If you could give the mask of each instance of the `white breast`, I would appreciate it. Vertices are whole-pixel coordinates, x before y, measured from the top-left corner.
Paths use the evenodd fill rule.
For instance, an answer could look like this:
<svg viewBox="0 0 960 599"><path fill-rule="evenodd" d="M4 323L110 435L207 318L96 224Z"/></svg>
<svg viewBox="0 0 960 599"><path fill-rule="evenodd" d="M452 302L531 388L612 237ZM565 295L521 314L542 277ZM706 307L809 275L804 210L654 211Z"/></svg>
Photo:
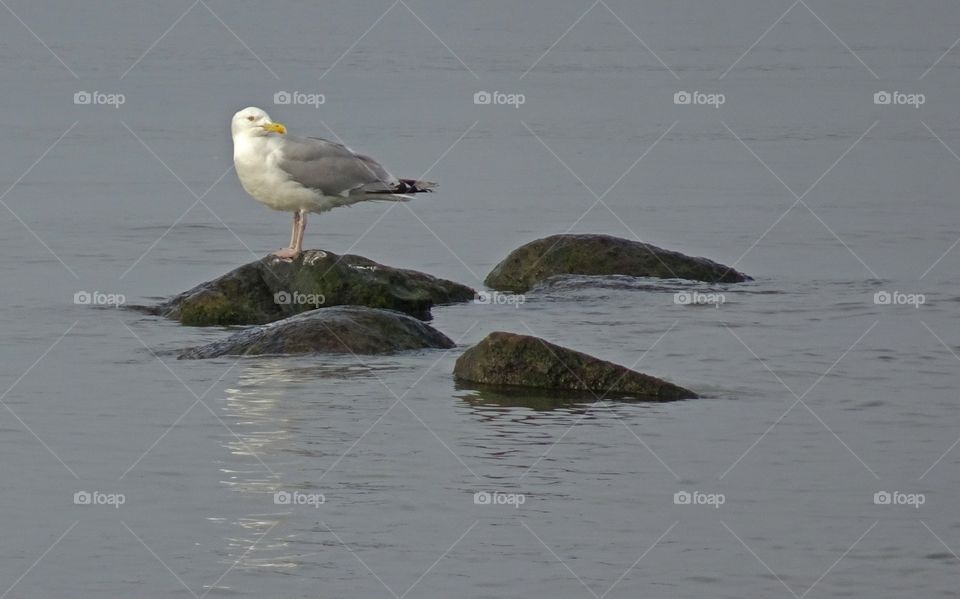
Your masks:
<svg viewBox="0 0 960 599"><path fill-rule="evenodd" d="M242 186L253 198L271 208L282 211L315 210L322 201L322 195L291 180L288 174L276 166L277 152L269 137L239 135L234 137L234 164Z"/></svg>

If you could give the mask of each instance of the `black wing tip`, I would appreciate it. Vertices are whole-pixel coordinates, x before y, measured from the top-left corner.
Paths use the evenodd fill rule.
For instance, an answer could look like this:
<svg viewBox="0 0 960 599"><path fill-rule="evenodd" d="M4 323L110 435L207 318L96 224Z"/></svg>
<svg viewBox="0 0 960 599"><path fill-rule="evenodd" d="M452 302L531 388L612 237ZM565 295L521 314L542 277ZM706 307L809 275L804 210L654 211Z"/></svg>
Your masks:
<svg viewBox="0 0 960 599"><path fill-rule="evenodd" d="M433 182L421 181L410 179L400 179L398 184L393 193L409 194L424 193L432 193L437 184Z"/></svg>

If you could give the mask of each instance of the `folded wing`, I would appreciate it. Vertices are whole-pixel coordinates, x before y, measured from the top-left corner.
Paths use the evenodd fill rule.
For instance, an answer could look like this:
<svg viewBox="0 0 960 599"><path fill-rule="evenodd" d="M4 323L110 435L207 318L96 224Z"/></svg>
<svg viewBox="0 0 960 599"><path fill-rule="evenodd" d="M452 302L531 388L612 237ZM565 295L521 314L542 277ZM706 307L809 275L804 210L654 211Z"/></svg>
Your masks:
<svg viewBox="0 0 960 599"><path fill-rule="evenodd" d="M277 166L290 175L293 180L306 187L317 189L326 196L343 196L370 193L389 193L397 189L401 182L376 161L368 156L355 153L344 145L320 138L302 138L291 136L284 136Z"/></svg>

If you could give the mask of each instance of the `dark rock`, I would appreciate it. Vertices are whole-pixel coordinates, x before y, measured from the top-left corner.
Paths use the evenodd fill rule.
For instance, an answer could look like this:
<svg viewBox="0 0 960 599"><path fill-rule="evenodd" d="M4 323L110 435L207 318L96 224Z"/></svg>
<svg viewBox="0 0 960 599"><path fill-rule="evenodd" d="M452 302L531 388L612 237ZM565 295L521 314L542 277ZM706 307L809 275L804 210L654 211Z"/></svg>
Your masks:
<svg viewBox="0 0 960 599"><path fill-rule="evenodd" d="M151 309L152 313L168 317L189 325L264 324L320 307L344 305L357 305L401 311L423 320L429 320L431 307L438 304L468 301L474 299L475 291L463 285L411 270L393 268L356 255L339 255L319 250L306 250L296 260L283 260L270 256L240 267L220 277L182 293Z"/></svg>
<svg viewBox="0 0 960 599"><path fill-rule="evenodd" d="M322 352L337 353L378 354L425 348L451 348L455 344L440 332L419 320L398 312L357 306L340 306L311 311L268 324L249 328L236 333L223 340L187 350L180 355L181 359L213 358L228 355L301 354Z"/></svg>
<svg viewBox="0 0 960 599"><path fill-rule="evenodd" d="M640 399L664 401L698 397L695 393L670 383L582 353L546 342L536 337L495 331L459 357L454 368L454 376L459 381L487 385L585 392L608 398L634 397Z"/></svg>
<svg viewBox="0 0 960 599"><path fill-rule="evenodd" d="M748 281L750 277L731 268L704 258L693 257L640 242L600 234L561 234L540 239L524 245L512 252L490 272L485 281L486 285L496 290L522 293L528 291L538 283L552 276L564 274L595 275L622 275L638 277L676 278L717 283L728 283Z"/></svg>

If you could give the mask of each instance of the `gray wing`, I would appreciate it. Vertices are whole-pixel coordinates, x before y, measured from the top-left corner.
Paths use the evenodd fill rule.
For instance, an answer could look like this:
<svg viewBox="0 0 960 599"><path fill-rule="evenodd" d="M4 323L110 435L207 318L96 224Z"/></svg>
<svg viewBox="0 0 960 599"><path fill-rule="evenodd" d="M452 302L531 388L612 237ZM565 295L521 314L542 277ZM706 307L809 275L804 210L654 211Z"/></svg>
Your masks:
<svg viewBox="0 0 960 599"><path fill-rule="evenodd" d="M347 195L351 193L379 192L392 191L400 181L371 157L355 153L344 145L320 138L304 138L284 135L277 165L297 182L304 186L316 189L328 196Z"/></svg>

